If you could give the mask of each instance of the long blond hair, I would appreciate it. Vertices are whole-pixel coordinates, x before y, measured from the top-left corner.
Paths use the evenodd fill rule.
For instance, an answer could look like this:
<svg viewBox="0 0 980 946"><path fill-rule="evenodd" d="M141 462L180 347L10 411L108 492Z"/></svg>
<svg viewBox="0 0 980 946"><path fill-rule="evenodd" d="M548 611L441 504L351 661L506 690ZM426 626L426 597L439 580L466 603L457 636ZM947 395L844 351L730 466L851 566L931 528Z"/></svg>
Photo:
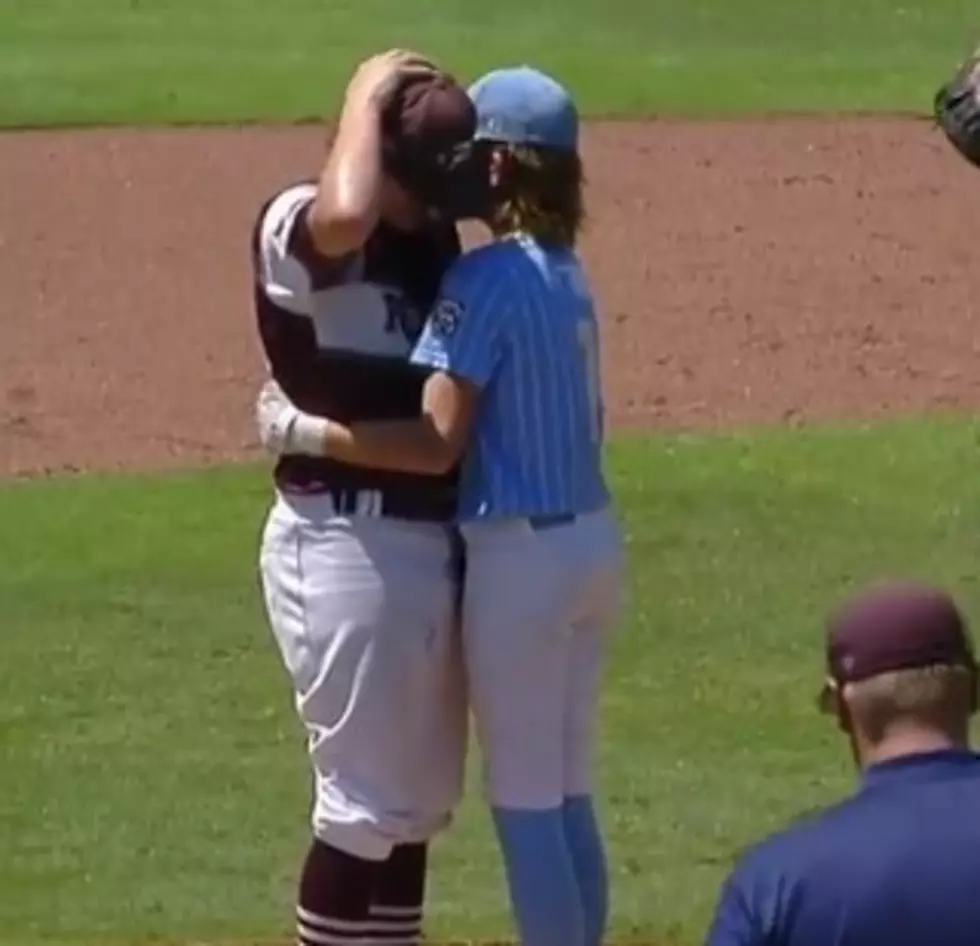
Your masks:
<svg viewBox="0 0 980 946"><path fill-rule="evenodd" d="M525 232L543 242L573 247L584 225L584 173L581 160L577 153L531 145L500 144L496 147L506 155L506 171L497 190L495 204L488 223L497 235L518 232Z"/></svg>

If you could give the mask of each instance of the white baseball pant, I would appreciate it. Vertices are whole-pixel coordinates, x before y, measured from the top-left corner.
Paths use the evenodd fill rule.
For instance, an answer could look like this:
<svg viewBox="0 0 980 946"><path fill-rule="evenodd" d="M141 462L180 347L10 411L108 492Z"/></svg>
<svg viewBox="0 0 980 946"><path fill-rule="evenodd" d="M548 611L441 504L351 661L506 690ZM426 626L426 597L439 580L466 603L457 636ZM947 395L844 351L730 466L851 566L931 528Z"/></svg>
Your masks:
<svg viewBox="0 0 980 946"><path fill-rule="evenodd" d="M330 496L279 496L268 517L261 544L260 571L269 621L294 687L296 708L307 731L315 788L312 822L315 836L332 846L366 859L384 860L395 844L425 841L447 825L462 793L467 730L467 709L455 602L456 584L448 530L441 525L362 516L337 516Z"/></svg>
<svg viewBox="0 0 980 946"><path fill-rule="evenodd" d="M610 634L617 618L620 602L621 542L619 527L610 510L577 516L574 521L534 525L527 519L476 521L461 526L468 552L463 614L464 652L472 710L484 765L484 787L490 805L507 808L546 809L561 805L565 797L590 794L601 678Z"/></svg>

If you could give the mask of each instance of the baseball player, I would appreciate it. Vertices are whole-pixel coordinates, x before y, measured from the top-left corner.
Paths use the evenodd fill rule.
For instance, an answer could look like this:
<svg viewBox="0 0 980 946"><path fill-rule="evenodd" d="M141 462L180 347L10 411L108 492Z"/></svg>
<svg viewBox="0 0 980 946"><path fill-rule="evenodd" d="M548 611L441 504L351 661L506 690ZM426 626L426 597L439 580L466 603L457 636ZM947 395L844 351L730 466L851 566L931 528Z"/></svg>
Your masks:
<svg viewBox="0 0 980 946"><path fill-rule="evenodd" d="M830 622L827 644L827 678L819 704L846 736L863 781L855 796L793 825L746 852L726 881L707 939L708 946L967 946L980 942L980 758L969 748L969 722L977 707L977 664L964 617L951 597L940 589L906 582L870 587L845 604Z"/></svg>
<svg viewBox="0 0 980 946"><path fill-rule="evenodd" d="M602 469L603 422L595 303L574 248L583 216L577 109L566 91L550 77L523 66L496 71L477 81L469 91L477 112L477 139L464 166L473 199L495 240L462 256L449 269L411 360L436 372L426 381L421 417L384 423L349 423L302 416L305 451L367 466L437 474L452 469L464 452L458 516L467 554L463 617L464 649L473 714L485 764L485 785L505 863L512 905L523 946L599 946L607 921L607 878L603 849L592 801L593 734L604 653L618 607L621 543ZM297 411L279 401L275 410Z"/></svg>
<svg viewBox="0 0 980 946"><path fill-rule="evenodd" d="M449 525L456 508L456 473L450 466L436 475L383 471L332 458L297 455L280 435L263 438L278 457L275 469L276 497L262 536L260 570L268 617L295 691L296 708L306 728L314 775L313 836L302 870L297 905L298 942L304 946L337 946L368 942L416 943L420 935L428 840L446 824L461 792L467 718L454 610L457 589ZM461 250L454 224L438 219L387 163L383 116L397 86L432 75L432 65L408 53L392 51L363 62L348 86L337 133L319 180L288 186L264 203L254 228L252 252L256 312L274 388L306 410L355 420L416 416L428 370L407 361L444 272ZM464 90L450 83L440 93L442 132L456 119L461 141L472 134L474 112Z"/></svg>

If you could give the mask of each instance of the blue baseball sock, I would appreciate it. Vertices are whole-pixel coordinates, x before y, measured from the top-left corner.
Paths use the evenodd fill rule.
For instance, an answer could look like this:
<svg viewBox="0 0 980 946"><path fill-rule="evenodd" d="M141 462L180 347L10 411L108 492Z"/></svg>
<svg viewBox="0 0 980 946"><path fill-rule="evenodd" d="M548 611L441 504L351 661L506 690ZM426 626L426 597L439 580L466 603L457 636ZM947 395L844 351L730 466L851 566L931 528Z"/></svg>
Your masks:
<svg viewBox="0 0 980 946"><path fill-rule="evenodd" d="M498 839L502 850L511 903L522 946L586 946L585 923L579 887L566 839L563 809L529 810L494 808L493 815Z"/></svg>
<svg viewBox="0 0 980 946"><path fill-rule="evenodd" d="M608 914L608 872L603 842L591 796L565 797L562 811L566 841L579 887L584 917L586 946L601 946L606 927Z"/></svg>

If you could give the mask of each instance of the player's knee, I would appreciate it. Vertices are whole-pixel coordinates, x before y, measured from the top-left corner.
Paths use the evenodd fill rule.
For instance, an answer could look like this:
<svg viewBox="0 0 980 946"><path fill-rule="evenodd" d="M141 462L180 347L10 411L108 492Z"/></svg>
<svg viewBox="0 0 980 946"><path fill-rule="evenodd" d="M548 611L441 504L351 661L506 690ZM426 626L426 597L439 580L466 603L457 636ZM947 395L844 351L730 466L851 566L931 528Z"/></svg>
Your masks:
<svg viewBox="0 0 980 946"><path fill-rule="evenodd" d="M360 859L377 863L384 862L389 856L393 847L393 841L375 830L371 822L357 821L346 822L324 815L318 803L312 823L313 835L318 841L347 855Z"/></svg>
<svg viewBox="0 0 980 946"><path fill-rule="evenodd" d="M571 759L566 771L563 788L565 796L575 798L592 796L594 787L592 760L587 757L575 757Z"/></svg>
<svg viewBox="0 0 980 946"><path fill-rule="evenodd" d="M494 779L491 775L485 791L486 799L491 807L522 811L545 811L560 808L562 804L563 794L560 782L538 781L531 779Z"/></svg>
<svg viewBox="0 0 980 946"><path fill-rule="evenodd" d="M530 757L521 762L506 755L484 759L484 792L490 807L519 810L549 810L561 807L565 795L563 772L559 760L553 760L545 753L535 758Z"/></svg>

